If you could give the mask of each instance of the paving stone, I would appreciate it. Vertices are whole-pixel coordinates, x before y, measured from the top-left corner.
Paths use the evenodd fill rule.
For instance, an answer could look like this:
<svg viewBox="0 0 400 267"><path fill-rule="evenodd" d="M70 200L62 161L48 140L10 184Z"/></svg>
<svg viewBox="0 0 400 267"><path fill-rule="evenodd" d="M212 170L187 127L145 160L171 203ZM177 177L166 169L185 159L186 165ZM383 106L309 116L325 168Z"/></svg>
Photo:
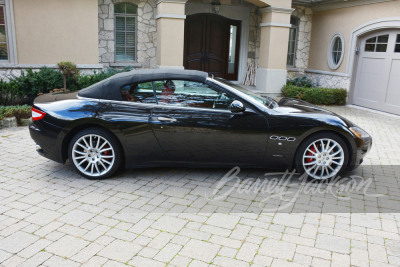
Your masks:
<svg viewBox="0 0 400 267"><path fill-rule="evenodd" d="M62 257L66 257L69 258L76 254L89 244L89 242L82 239L70 236L64 236L46 248L46 251L50 252Z"/></svg>
<svg viewBox="0 0 400 267"><path fill-rule="evenodd" d="M168 232L173 233L178 233L183 227L187 222L184 220L169 216L164 216L159 219L153 224L151 226L152 228Z"/></svg>
<svg viewBox="0 0 400 267"><path fill-rule="evenodd" d="M115 240L98 253L98 255L107 258L124 263L128 262L134 256L143 248L139 245L119 240Z"/></svg>
<svg viewBox="0 0 400 267"><path fill-rule="evenodd" d="M27 267L36 266L40 266L53 255L49 254L51 253L43 252L39 252L32 257L27 260L20 265L20 267Z"/></svg>
<svg viewBox="0 0 400 267"><path fill-rule="evenodd" d="M57 218L61 216L62 214L58 212L44 209L41 209L41 210L34 214L24 219L27 221L41 226L44 226L52 222Z"/></svg>
<svg viewBox="0 0 400 267"><path fill-rule="evenodd" d="M18 267L22 265L26 260L26 259L21 257L17 255L14 255L8 258L8 259L4 261L0 258L0 262L1 262L3 266L12 267ZM0 253L1 255L1 251Z"/></svg>
<svg viewBox="0 0 400 267"><path fill-rule="evenodd" d="M22 250L17 254L25 258L29 258L33 256L37 253L42 250L50 244L53 243L49 240L44 239L40 239L36 241L36 242Z"/></svg>
<svg viewBox="0 0 400 267"><path fill-rule="evenodd" d="M227 267L235 266L240 267L245 267L249 266L249 263L242 261L225 257L217 256L213 262L213 264L220 266Z"/></svg>
<svg viewBox="0 0 400 267"><path fill-rule="evenodd" d="M274 217L272 221L275 224L293 227L296 228L301 228L302 225L304 220L304 216L301 214L293 214L281 213L277 213Z"/></svg>
<svg viewBox="0 0 400 267"><path fill-rule="evenodd" d="M345 254L349 254L350 252L350 240L345 238L339 237L323 234L319 234L317 237L316 243L316 247L331 251Z"/></svg>
<svg viewBox="0 0 400 267"><path fill-rule="evenodd" d="M5 260L9 258L14 254L12 254L1 249L0 250L0 263L5 261Z"/></svg>
<svg viewBox="0 0 400 267"><path fill-rule="evenodd" d="M35 192L18 200L24 203L32 205L36 205L51 197L49 195L43 194L39 192Z"/></svg>
<svg viewBox="0 0 400 267"><path fill-rule="evenodd" d="M252 262L256 254L259 247L260 246L250 243L244 243L239 250L239 251L236 256L237 259L242 260L248 262Z"/></svg>
<svg viewBox="0 0 400 267"><path fill-rule="evenodd" d="M217 253L220 248L220 246L207 242L206 242L193 239L189 241L179 253L180 255L199 260L204 262L209 263L213 260Z"/></svg>
<svg viewBox="0 0 400 267"><path fill-rule="evenodd" d="M76 254L71 259L77 262L82 263L86 262L92 258L94 256L102 249L104 248L104 246L96 243L91 243Z"/></svg>
<svg viewBox="0 0 400 267"><path fill-rule="evenodd" d="M159 262L152 259L145 258L140 256L135 256L130 262L129 260L129 264L134 265L132 266L145 267L152 266L157 267L166 266L165 263Z"/></svg>
<svg viewBox="0 0 400 267"><path fill-rule="evenodd" d="M92 192L78 199L80 202L93 205L97 205L109 198L109 196L103 194Z"/></svg>
<svg viewBox="0 0 400 267"><path fill-rule="evenodd" d="M233 215L223 214L219 213L215 213L210 216L210 218L205 222L208 224L220 227L222 228L233 229L237 224L240 219L240 217Z"/></svg>
<svg viewBox="0 0 400 267"><path fill-rule="evenodd" d="M258 252L259 254L268 256L285 260L292 260L296 249L296 245L294 244L283 241L280 241L268 238L263 241Z"/></svg>
<svg viewBox="0 0 400 267"><path fill-rule="evenodd" d="M5 238L0 241L0 250L3 250L12 253L17 253L30 245L39 239L37 236L23 232L17 232Z"/></svg>
<svg viewBox="0 0 400 267"><path fill-rule="evenodd" d="M289 261L286 260L286 261L279 259L274 259L271 266L274 267L299 267L304 266L297 263Z"/></svg>
<svg viewBox="0 0 400 267"><path fill-rule="evenodd" d="M79 226L88 221L95 216L95 214L87 212L80 210L74 210L72 211L71 211L59 218L58 217L58 221L62 222L76 226Z"/></svg>
<svg viewBox="0 0 400 267"><path fill-rule="evenodd" d="M364 250L352 248L351 251L351 265L354 266L360 266L360 267L369 265L369 258L368 251L366 250Z"/></svg>
<svg viewBox="0 0 400 267"><path fill-rule="evenodd" d="M155 260L163 262L167 262L171 261L174 256L182 249L182 246L170 243L169 243L154 257L154 261Z"/></svg>
<svg viewBox="0 0 400 267"><path fill-rule="evenodd" d="M333 267L350 266L350 255L346 254L333 253L332 256L332 261L331 266Z"/></svg>

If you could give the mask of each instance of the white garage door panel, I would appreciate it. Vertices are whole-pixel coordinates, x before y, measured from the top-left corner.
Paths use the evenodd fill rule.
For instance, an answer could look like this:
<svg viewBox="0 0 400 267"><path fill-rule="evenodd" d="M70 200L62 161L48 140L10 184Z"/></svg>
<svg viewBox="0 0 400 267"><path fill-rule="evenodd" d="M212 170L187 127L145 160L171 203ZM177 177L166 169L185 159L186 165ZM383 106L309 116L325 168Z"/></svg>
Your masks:
<svg viewBox="0 0 400 267"><path fill-rule="evenodd" d="M363 88L358 92L357 96L360 100L372 102L381 102L384 98L381 93L382 88L382 84L387 78L387 73L384 72L386 64L385 59L363 58L361 66L361 70L359 73L359 88Z"/></svg>
<svg viewBox="0 0 400 267"><path fill-rule="evenodd" d="M396 49L396 45L400 45L400 30L386 30L378 33L371 34L363 38L360 43L360 54L359 54L353 99L354 104L367 107L400 115L400 53Z"/></svg>
<svg viewBox="0 0 400 267"><path fill-rule="evenodd" d="M389 82L387 94L385 102L390 105L395 107L400 108L400 59L397 59L392 61L392 63Z"/></svg>

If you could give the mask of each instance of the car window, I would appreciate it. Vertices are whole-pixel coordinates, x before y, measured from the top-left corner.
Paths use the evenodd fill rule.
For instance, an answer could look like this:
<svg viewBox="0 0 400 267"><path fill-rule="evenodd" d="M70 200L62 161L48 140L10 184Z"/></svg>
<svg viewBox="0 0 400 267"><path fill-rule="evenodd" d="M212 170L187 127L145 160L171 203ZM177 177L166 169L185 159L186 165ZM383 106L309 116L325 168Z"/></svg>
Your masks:
<svg viewBox="0 0 400 267"><path fill-rule="evenodd" d="M121 96L123 101L135 102L139 103L154 104L156 103L156 99L155 99L152 86L152 82L147 82L145 83L141 83L137 84L137 83L130 85L124 86L121 90Z"/></svg>
<svg viewBox="0 0 400 267"><path fill-rule="evenodd" d="M159 105L173 105L187 107L191 107L215 109L223 109L225 110L230 109L230 105L235 99L223 92L217 91L206 84L199 82L176 80L164 80L160 81L155 81L154 84Z"/></svg>

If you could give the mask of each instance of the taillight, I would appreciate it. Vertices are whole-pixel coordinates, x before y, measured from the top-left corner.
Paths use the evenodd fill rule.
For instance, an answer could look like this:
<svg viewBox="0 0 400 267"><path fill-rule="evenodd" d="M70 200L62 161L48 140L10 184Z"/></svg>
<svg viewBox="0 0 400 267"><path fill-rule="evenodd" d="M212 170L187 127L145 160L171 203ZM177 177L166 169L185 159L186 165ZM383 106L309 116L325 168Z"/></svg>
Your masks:
<svg viewBox="0 0 400 267"><path fill-rule="evenodd" d="M37 121L43 119L46 114L46 113L36 109L32 107L32 119L33 121Z"/></svg>

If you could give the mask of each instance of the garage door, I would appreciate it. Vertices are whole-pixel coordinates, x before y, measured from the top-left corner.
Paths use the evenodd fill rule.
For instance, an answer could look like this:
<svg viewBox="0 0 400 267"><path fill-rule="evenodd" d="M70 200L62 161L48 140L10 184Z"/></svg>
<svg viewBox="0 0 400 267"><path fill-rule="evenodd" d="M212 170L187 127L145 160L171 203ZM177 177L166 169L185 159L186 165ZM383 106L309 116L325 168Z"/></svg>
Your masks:
<svg viewBox="0 0 400 267"><path fill-rule="evenodd" d="M400 30L393 30L391 31L385 31L369 35L361 40L359 59L354 94L354 104L400 115Z"/></svg>

